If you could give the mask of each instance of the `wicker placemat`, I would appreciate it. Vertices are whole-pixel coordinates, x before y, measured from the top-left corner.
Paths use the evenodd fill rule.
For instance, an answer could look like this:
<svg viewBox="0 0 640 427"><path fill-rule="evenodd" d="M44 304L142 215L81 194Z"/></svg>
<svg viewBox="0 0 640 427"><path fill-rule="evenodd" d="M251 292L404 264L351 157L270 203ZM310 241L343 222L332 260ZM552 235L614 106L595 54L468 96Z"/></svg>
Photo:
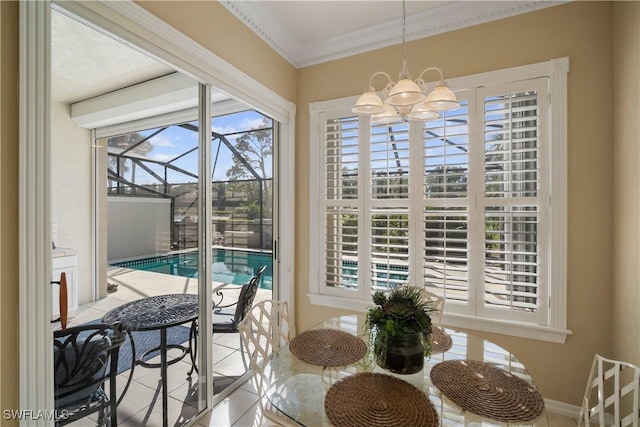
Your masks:
<svg viewBox="0 0 640 427"><path fill-rule="evenodd" d="M438 415L433 405L426 395L410 383L389 375L377 373L359 373L342 379L329 388L325 398L325 411L332 424L336 427L408 427L434 427L439 425Z"/></svg>
<svg viewBox="0 0 640 427"><path fill-rule="evenodd" d="M433 326L431 334L431 354L441 353L449 350L452 346L452 339L450 335L445 332L442 328Z"/></svg>
<svg viewBox="0 0 640 427"><path fill-rule="evenodd" d="M359 338L348 333L334 329L315 329L302 332L292 339L289 346L292 353L301 360L309 364L326 367L331 367L344 366L354 363L363 357L367 351L367 347L365 342Z"/></svg>
<svg viewBox="0 0 640 427"><path fill-rule="evenodd" d="M430 376L433 384L447 397L464 409L479 415L505 422L520 422L533 420L541 413L544 407L544 402L538 391L524 380L504 370L483 362L470 360L452 360L437 364L431 370Z"/></svg>

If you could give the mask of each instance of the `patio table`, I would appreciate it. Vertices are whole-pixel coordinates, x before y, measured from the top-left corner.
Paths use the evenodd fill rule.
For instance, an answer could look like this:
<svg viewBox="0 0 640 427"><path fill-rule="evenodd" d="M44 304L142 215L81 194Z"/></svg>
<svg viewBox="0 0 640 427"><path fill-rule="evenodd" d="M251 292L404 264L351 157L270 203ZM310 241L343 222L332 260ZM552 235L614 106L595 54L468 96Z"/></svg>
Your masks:
<svg viewBox="0 0 640 427"><path fill-rule="evenodd" d="M273 406L299 424L304 426L363 425L363 419L369 425L392 425L406 415L425 421L411 425L486 426L523 426L548 427L547 416L543 401L526 367L512 353L496 344L471 333L445 328L432 335L432 354L426 358L423 371L409 375L393 374L377 366L370 349L354 363L352 358L340 363L318 363L313 351L301 352L293 345L285 346L267 362L264 371L269 383L265 391L266 397ZM329 319L309 330L339 330L360 338L369 347L363 315L348 315ZM325 348L354 348L328 342ZM476 369L473 380L465 377L470 369ZM310 349L324 347L314 342ZM476 400L464 399L474 395Z"/></svg>
<svg viewBox="0 0 640 427"><path fill-rule="evenodd" d="M167 378L167 367L183 359L187 353L192 354L189 348L181 345L167 345L167 328L185 323L192 322L192 328L198 315L198 296L194 294L165 294L136 300L115 308L105 314L102 321L106 323L120 322L127 331L139 331L160 330L160 341L159 346L146 352L141 357L135 364L149 368L161 368L163 424L164 427L168 426L167 409L168 401ZM142 360L146 354L160 350L161 363L148 363ZM168 361L167 352L171 347L182 351L181 355ZM135 358L135 346L132 345L132 349Z"/></svg>

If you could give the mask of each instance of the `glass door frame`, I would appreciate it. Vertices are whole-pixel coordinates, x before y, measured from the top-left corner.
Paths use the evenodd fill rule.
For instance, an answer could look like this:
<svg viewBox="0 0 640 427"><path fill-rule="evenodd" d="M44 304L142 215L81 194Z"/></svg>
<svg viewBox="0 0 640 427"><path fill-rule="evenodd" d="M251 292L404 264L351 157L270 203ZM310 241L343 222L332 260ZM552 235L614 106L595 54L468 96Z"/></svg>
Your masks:
<svg viewBox="0 0 640 427"><path fill-rule="evenodd" d="M51 279L50 142L50 36L51 6L80 18L87 25L110 34L205 84L226 92L276 120L280 125L279 156L275 160L279 166L278 221L274 221L274 243L279 248L274 263L274 277L280 278L273 297L287 300L293 305L293 264L294 244L292 227L278 228L275 223L290 224L294 223L294 138L295 106L162 21L133 2L92 2L66 1L61 3L41 2L20 2L20 173L19 320L18 328L20 369L20 390L19 403L22 408L53 408L52 337L50 332L51 302L50 292L41 292ZM207 393L207 410L212 408L212 393ZM215 70L215 74L205 70Z"/></svg>

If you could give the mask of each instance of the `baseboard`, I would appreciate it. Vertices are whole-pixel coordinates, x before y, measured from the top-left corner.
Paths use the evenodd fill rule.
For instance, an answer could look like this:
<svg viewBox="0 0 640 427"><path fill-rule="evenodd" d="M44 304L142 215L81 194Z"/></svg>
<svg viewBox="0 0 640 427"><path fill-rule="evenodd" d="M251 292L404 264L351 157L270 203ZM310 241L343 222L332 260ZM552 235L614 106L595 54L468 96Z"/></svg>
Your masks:
<svg viewBox="0 0 640 427"><path fill-rule="evenodd" d="M575 419L579 418L580 411L580 407L575 405L568 404L563 402L545 398L545 407L548 412L563 416L568 417Z"/></svg>

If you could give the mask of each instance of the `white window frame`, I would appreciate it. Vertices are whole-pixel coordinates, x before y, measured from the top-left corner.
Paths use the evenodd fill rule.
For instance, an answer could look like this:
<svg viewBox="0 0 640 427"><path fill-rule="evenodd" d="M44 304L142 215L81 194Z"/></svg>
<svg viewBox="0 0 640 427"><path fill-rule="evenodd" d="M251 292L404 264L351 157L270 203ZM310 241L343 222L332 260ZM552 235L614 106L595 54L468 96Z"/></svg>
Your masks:
<svg viewBox="0 0 640 427"><path fill-rule="evenodd" d="M548 198L547 229L538 231L547 245L548 265L542 265L548 287L539 294L547 303L542 316L544 320L535 322L509 319L490 318L482 315L482 309L471 314L445 308L443 323L448 326L465 328L558 343L564 343L571 331L567 329L567 248L566 244L567 226L567 76L569 69L569 59L565 57L539 63L452 79L448 81L450 88L457 92L472 88L479 88L502 85L508 83L540 78L548 79L548 113L543 120L548 119L548 149L540 152L542 157L540 173L545 175L542 181L549 180L539 197ZM310 207L309 296L312 304L361 311L365 311L371 304L370 294L366 286L359 286L356 292L325 286L324 271L324 185L323 176L324 154L324 122L330 118L354 116L350 110L358 97L354 96L340 99L310 103ZM370 125L368 117L362 117L359 139L363 147L368 147ZM410 132L420 132L420 125L410 125ZM362 269L361 274L368 277L367 269ZM420 154L420 146L411 155ZM412 213L417 205L411 204Z"/></svg>

